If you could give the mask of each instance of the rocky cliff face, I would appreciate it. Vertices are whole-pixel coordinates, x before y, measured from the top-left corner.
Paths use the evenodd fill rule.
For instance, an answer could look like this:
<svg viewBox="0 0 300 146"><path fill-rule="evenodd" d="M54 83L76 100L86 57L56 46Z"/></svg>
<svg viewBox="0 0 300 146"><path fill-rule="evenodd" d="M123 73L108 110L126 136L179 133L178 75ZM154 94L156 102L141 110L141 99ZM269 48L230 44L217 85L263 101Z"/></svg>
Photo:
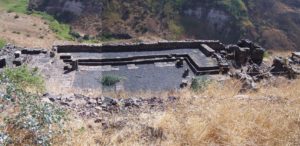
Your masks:
<svg viewBox="0 0 300 146"><path fill-rule="evenodd" d="M299 40L300 38L300 0L263 0L265 1L257 0L249 0L247 1L249 16L254 25L255 31L252 31L253 36L252 37L257 39L260 43L268 48L287 49L298 49L300 46Z"/></svg>
<svg viewBox="0 0 300 146"><path fill-rule="evenodd" d="M217 1L205 0L147 0L143 1L135 0L91 0L87 1L83 0L30 0L29 9L45 11L55 16L60 20L71 24L74 29L79 32L92 35L105 36L105 35L128 36L154 35L169 39L193 38L200 39L218 39L229 43L234 42L241 38L248 38L253 39L262 44L267 48L280 49L296 49L300 44L296 41L300 39L300 9L300 0L221 0Z"/></svg>
<svg viewBox="0 0 300 146"><path fill-rule="evenodd" d="M200 39L218 39L227 42L231 42L235 40L238 40L241 36L241 29L236 22L232 15L231 15L223 9L218 8L214 7L206 7L200 4L195 4L197 5L189 6L185 6L181 13L180 22L181 23L183 28L184 28L184 31L188 36Z"/></svg>
<svg viewBox="0 0 300 146"><path fill-rule="evenodd" d="M101 28L102 23L102 19L101 14L102 14L103 4L100 0L89 1L79 0L30 0L28 7L30 10L34 10L43 11L48 13L54 16L61 21L65 23L70 23L72 27L76 30L80 30L85 33L88 34L94 34L92 33L98 31L98 28Z"/></svg>

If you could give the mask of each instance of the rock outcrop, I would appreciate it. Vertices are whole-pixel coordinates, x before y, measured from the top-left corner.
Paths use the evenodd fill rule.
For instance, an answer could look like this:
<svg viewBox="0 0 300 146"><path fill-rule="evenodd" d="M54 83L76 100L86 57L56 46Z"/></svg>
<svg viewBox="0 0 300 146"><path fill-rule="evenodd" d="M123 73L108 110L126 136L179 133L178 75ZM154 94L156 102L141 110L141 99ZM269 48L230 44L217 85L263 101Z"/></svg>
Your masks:
<svg viewBox="0 0 300 146"><path fill-rule="evenodd" d="M297 49L300 45L299 41L300 29L296 26L300 25L298 19L300 15L299 10L298 0L263 0L265 1L257 0L212 1L204 0L184 0L176 1L170 0L158 1L148 1L126 0L122 1L114 0L106 1L93 0L85 1L81 0L77 1L69 0L30 0L29 9L34 10L44 11L55 16L60 20L69 23L75 31L104 38L114 38L121 39L141 36L146 35L152 35L170 39L179 38L214 39L220 40L226 43L231 43L235 42L241 38L249 38L261 44L264 48L281 49Z"/></svg>

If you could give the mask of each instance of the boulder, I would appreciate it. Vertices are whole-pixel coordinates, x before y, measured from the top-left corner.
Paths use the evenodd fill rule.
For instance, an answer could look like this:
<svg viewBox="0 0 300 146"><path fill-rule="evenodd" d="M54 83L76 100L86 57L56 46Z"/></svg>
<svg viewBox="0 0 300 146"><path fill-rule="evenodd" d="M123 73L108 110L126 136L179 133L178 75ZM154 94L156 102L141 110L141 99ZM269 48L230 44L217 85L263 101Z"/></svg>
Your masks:
<svg viewBox="0 0 300 146"><path fill-rule="evenodd" d="M113 106L119 104L116 102L118 101L110 97L103 97L102 100L102 106Z"/></svg>
<svg viewBox="0 0 300 146"><path fill-rule="evenodd" d="M260 65L263 61L265 50L266 49L260 48L256 48L252 50L250 56L250 57L253 62L254 63Z"/></svg>
<svg viewBox="0 0 300 146"><path fill-rule="evenodd" d="M178 97L173 96L169 96L168 99L169 102L173 102L179 99Z"/></svg>
<svg viewBox="0 0 300 146"><path fill-rule="evenodd" d="M241 40L238 42L238 46L241 47L245 48L244 47L251 49L250 50L250 57L254 64L255 63L259 65L262 63L264 54L265 53L265 49L249 40Z"/></svg>
<svg viewBox="0 0 300 146"><path fill-rule="evenodd" d="M239 47L236 51L235 49L235 60L237 64L237 65L241 66L239 65L245 65L248 61L250 49L248 48L243 48Z"/></svg>
<svg viewBox="0 0 300 146"><path fill-rule="evenodd" d="M235 45L228 45L226 48L227 54L226 58L230 60L234 60L238 66L241 66L246 64L250 55L250 49L247 47L242 47Z"/></svg>
<svg viewBox="0 0 300 146"><path fill-rule="evenodd" d="M6 58L4 57L0 57L0 68L4 68L6 65Z"/></svg>
<svg viewBox="0 0 300 146"><path fill-rule="evenodd" d="M97 104L97 100L95 99L90 99L86 102L89 104Z"/></svg>
<svg viewBox="0 0 300 146"><path fill-rule="evenodd" d="M185 69L185 70L182 77L185 78L189 76L190 69L189 71L189 69Z"/></svg>
<svg viewBox="0 0 300 146"><path fill-rule="evenodd" d="M21 66L22 64L22 60L19 58L18 58L14 60L13 63L15 66Z"/></svg>
<svg viewBox="0 0 300 146"><path fill-rule="evenodd" d="M273 74L280 74L285 73L287 72L286 63L285 59L281 57L275 57L273 61L272 70L270 72Z"/></svg>
<svg viewBox="0 0 300 146"><path fill-rule="evenodd" d="M177 60L176 63L176 67L179 68L183 67L184 63L184 60L185 59L181 58Z"/></svg>
<svg viewBox="0 0 300 146"><path fill-rule="evenodd" d="M55 57L55 52L51 51L50 52L50 56L51 58Z"/></svg>
<svg viewBox="0 0 300 146"><path fill-rule="evenodd" d="M146 99L147 104L152 105L158 105L163 103L163 100L161 98L155 97L153 97L149 99Z"/></svg>
<svg viewBox="0 0 300 146"><path fill-rule="evenodd" d="M293 52L292 55L291 59L294 63L299 64L300 64L300 52Z"/></svg>
<svg viewBox="0 0 300 146"><path fill-rule="evenodd" d="M237 44L239 47L246 47L251 49L251 50L255 48L259 48L259 46L251 41L247 39L241 39L243 40L239 40Z"/></svg>
<svg viewBox="0 0 300 146"><path fill-rule="evenodd" d="M124 107L139 107L139 105L136 100L135 100L131 98L127 98L129 99L124 99L120 101L123 103Z"/></svg>
<svg viewBox="0 0 300 146"><path fill-rule="evenodd" d="M19 58L21 55L21 51L15 51L14 54L15 58Z"/></svg>

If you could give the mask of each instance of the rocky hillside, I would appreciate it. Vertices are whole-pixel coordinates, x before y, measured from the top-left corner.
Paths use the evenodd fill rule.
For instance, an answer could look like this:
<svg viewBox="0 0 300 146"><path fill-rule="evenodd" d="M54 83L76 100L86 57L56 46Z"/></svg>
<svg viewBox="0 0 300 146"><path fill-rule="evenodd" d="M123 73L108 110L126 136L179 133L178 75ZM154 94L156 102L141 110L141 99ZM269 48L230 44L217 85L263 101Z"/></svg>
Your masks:
<svg viewBox="0 0 300 146"><path fill-rule="evenodd" d="M91 0L87 1L81 0L30 0L29 5L29 10L33 10L44 11L54 16L61 21L71 24L73 30L82 34L86 34L103 38L112 38L123 39L146 35L157 36L168 39L196 38L197 39L219 39L228 43L235 42L241 38L249 38L261 43L265 48L280 49L297 49L300 45L300 29L300 0L209 0L146 0L142 1L138 0Z"/></svg>

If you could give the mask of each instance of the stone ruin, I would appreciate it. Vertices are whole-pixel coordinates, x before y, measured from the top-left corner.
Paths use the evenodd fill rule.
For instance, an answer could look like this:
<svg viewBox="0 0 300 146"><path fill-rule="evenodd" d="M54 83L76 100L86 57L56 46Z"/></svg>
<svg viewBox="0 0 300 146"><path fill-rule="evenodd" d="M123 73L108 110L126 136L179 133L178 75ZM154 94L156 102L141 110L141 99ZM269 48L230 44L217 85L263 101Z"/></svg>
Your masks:
<svg viewBox="0 0 300 146"><path fill-rule="evenodd" d="M226 45L214 40L190 40L188 41L168 41L148 43L129 43L115 44L93 45L55 45L51 51L46 51L43 49L38 49L20 48L13 45L8 45L0 51L0 68L18 66L25 64L31 67L37 67L46 78L47 84L52 85L59 84L59 88L98 89L110 91L119 91L123 90L127 91L150 90L169 90L183 88L190 86L192 80L198 76L205 76L221 75L235 77L244 81L247 88L254 88L255 82L273 75L285 75L292 79L299 73L298 68L300 61L300 53L296 52L289 58L275 58L272 66L267 65L262 61L266 50L254 43L248 40L241 40L235 45ZM107 76L117 76L121 79L112 86L104 86L100 79Z"/></svg>

